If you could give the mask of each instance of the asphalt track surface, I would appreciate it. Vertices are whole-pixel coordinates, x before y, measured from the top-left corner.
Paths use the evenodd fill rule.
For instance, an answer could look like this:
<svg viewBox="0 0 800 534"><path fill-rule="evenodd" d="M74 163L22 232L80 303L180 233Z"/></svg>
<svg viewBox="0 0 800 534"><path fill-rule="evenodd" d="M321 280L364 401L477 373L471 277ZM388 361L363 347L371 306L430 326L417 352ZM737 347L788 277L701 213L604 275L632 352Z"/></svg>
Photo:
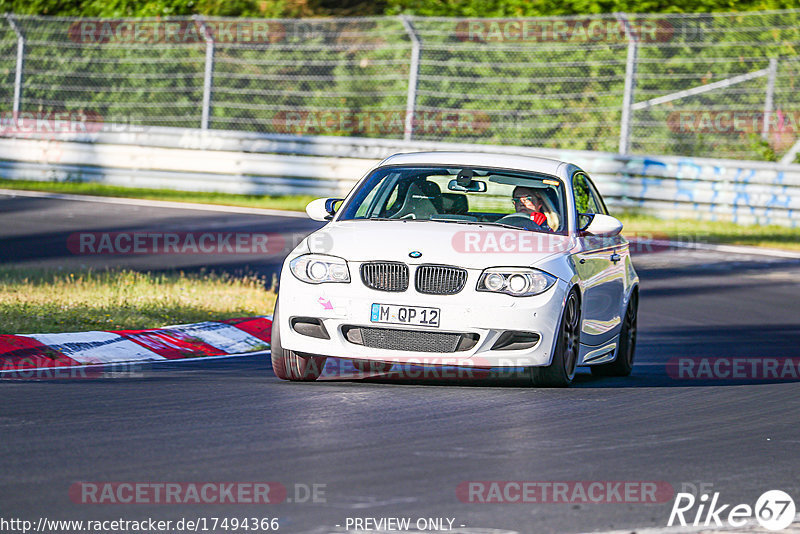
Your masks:
<svg viewBox="0 0 800 534"><path fill-rule="evenodd" d="M115 199L105 202L74 201L0 194L0 263L41 268L127 268L141 270L173 270L196 271L202 269L262 275L268 278L279 272L282 260L303 236L320 227L320 223L301 217L284 217L256 214L156 207L145 205L121 204ZM266 234L277 243L266 247L270 254L239 253L231 246L217 247L223 253L201 254L93 254L91 248L79 248L81 233L165 234L222 234L234 239L236 235Z"/></svg>
<svg viewBox="0 0 800 534"><path fill-rule="evenodd" d="M334 377L313 383L290 383L276 380L265 356L153 365L116 377L79 380L0 380L0 516L29 519L118 519L224 517L280 517L280 532L307 533L342 532L347 517L450 517L459 532L564 533L665 526L672 504L564 503L492 504L460 502L455 489L464 481L666 481L677 491L686 483L711 483L724 503L753 503L764 490L782 489L800 501L800 385L797 380L675 379L665 369L672 358L755 358L797 356L800 332L800 264L795 261L677 250L635 257L641 279L640 334L634 375L624 379L601 379L582 372L571 389L548 390L525 387L518 379L426 380L387 377L362 380ZM74 265L59 244L68 233L89 228L161 228L173 224L295 231L303 220L115 207L107 211L86 203L36 199L0 199L0 247L3 263ZM71 502L67 490L76 481L131 481L135 482L272 481L285 485L292 500L296 485L324 484L324 502L286 502L268 505L88 505ZM163 258L135 259L141 268L166 268ZM239 269L243 264L222 258L212 266ZM79 260L101 264L108 258L83 258Z"/></svg>

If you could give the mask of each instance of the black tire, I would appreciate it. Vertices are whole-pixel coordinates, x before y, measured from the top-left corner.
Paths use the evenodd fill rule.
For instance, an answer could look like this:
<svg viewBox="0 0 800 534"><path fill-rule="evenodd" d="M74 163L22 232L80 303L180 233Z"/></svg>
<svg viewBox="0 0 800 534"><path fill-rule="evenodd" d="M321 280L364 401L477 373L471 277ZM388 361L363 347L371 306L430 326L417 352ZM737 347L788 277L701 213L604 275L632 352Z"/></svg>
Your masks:
<svg viewBox="0 0 800 534"><path fill-rule="evenodd" d="M283 349L280 342L279 315L277 304L274 312L271 333L271 361L274 374L280 379L294 381L314 381L320 376L328 357L311 355Z"/></svg>
<svg viewBox="0 0 800 534"><path fill-rule="evenodd" d="M579 351L581 324L581 307L577 292L574 288L567 296L558 330L556 348L550 365L530 367L529 371L532 385L542 387L567 387L572 383L575 373Z"/></svg>
<svg viewBox="0 0 800 534"><path fill-rule="evenodd" d="M594 376L602 376L606 377L611 376L623 377L631 375L634 360L637 331L638 303L638 293L634 291L627 307L621 330L616 357L614 361L608 363L590 366L591 371Z"/></svg>
<svg viewBox="0 0 800 534"><path fill-rule="evenodd" d="M352 360L352 363L355 369L363 373L387 373L392 369L393 365L392 363L366 360Z"/></svg>

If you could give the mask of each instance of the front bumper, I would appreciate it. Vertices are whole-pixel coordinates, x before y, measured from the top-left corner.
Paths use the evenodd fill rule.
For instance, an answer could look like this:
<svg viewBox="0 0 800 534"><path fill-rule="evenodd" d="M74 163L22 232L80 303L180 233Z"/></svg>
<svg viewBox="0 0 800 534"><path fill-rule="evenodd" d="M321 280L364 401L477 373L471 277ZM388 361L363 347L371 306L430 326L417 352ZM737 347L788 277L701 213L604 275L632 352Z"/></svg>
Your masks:
<svg viewBox="0 0 800 534"><path fill-rule="evenodd" d="M365 286L358 276L358 265L350 263L351 283L308 284L297 279L285 268L282 274L278 300L281 343L285 349L306 353L352 359L437 365L456 365L480 367L516 367L548 365L552 357L557 329L568 287L564 281L559 280L543 294L527 297L520 297L475 291L480 270L468 270L467 286L457 295L431 295L417 292L412 285L406 291L397 293L374 290ZM397 329L408 331L452 333L478 335L477 343L467 349L454 352L434 352L375 348L351 342L344 333L354 327ZM438 328L374 323L370 321L372 303L440 308L440 324ZM534 332L540 336L539 341L531 348L507 350L493 348L503 334L508 331ZM289 324L296 317L319 318L331 339L321 339L298 333Z"/></svg>

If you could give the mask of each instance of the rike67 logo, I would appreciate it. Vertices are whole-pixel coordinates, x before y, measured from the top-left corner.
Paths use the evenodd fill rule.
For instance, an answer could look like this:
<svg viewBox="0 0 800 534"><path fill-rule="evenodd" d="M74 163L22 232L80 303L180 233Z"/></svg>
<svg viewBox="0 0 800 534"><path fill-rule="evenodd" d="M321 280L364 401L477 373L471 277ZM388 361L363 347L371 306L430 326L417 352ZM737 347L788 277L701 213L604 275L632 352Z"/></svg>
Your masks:
<svg viewBox="0 0 800 534"><path fill-rule="evenodd" d="M741 504L733 505L720 502L720 492L714 492L711 498L706 492L698 497L691 493L677 493L669 518L668 527L676 524L683 526L718 526L743 527L754 519L765 529L776 531L785 529L791 525L795 518L796 508L792 497L782 490L770 490L762 494L756 501L754 506L747 504Z"/></svg>

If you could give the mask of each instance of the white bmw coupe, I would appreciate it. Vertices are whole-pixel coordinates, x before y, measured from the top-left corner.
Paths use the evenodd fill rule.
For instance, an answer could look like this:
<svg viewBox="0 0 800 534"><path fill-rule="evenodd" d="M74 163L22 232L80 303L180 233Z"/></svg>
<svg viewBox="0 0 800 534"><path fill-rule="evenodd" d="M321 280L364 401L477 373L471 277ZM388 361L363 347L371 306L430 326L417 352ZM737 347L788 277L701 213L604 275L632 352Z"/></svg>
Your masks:
<svg viewBox="0 0 800 534"><path fill-rule="evenodd" d="M386 159L361 179L345 199L317 199L307 206L309 217L330 222L303 240L284 260L272 328L272 366L277 377L289 380L316 380L328 357L351 359L358 369L387 371L396 363L524 369L533 386L568 386L573 380L577 366L590 366L594 375L628 376L633 366L637 325L638 277L631 262L628 243L620 234L623 225L611 215L587 173L571 163L532 157L446 152L399 154Z"/></svg>

